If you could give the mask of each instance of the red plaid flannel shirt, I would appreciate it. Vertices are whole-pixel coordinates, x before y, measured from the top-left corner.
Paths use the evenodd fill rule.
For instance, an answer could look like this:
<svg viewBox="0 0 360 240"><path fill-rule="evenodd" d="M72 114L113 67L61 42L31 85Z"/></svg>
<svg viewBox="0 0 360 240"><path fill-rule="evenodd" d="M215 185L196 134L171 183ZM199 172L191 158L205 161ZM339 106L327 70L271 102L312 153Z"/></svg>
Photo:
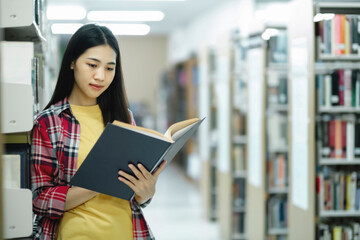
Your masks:
<svg viewBox="0 0 360 240"><path fill-rule="evenodd" d="M67 192L70 187L69 183L72 176L75 174L77 166L77 160L80 138L80 125L72 113L67 99L65 99L43 111L36 118L32 132L31 157L31 186L33 193L33 210L35 214L34 231L34 239L49 240L55 239L58 225L61 218L64 212L65 202ZM155 240L145 220L140 207L134 199L130 203L132 212L133 230L134 240ZM145 207L147 203L140 206ZM134 119L132 123L135 124Z"/></svg>

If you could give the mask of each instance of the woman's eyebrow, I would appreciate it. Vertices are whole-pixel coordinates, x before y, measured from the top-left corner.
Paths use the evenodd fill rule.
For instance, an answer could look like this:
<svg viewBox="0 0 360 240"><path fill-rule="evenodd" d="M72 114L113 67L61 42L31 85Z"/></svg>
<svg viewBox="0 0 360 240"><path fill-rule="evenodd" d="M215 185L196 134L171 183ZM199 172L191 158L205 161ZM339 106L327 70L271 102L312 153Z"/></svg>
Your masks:
<svg viewBox="0 0 360 240"><path fill-rule="evenodd" d="M94 58L87 58L87 59L95 61L100 63L102 62L98 59ZM109 62L106 64L115 65L117 64L114 62Z"/></svg>

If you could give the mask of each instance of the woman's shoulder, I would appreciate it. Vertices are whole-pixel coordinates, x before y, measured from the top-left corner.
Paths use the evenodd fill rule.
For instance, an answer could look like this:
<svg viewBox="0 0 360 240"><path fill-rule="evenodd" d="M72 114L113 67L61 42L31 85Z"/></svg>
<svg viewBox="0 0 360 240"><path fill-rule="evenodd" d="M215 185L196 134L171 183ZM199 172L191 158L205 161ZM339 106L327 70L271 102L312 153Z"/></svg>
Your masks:
<svg viewBox="0 0 360 240"><path fill-rule="evenodd" d="M59 102L54 104L38 113L35 119L34 124L44 122L56 122L56 119L60 119L61 117L61 113L70 107L67 101L61 101Z"/></svg>

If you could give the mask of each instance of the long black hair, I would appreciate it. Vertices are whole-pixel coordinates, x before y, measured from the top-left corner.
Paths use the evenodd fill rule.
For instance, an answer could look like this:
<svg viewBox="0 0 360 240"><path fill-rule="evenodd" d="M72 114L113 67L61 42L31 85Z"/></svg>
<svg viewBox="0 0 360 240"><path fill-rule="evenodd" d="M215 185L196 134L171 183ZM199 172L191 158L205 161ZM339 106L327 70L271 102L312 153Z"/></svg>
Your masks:
<svg viewBox="0 0 360 240"><path fill-rule="evenodd" d="M74 33L69 42L65 51L62 62L57 82L54 92L50 101L45 109L69 96L73 88L75 80L73 71L70 67L72 62L75 62L87 49L101 45L108 45L116 52L116 62L115 75L113 80L109 87L96 99L102 112L104 124L117 120L128 123L131 123L131 118L128 109L128 102L125 89L121 64L120 57L120 52L117 40L111 31L107 27L94 24L86 24L80 28Z"/></svg>

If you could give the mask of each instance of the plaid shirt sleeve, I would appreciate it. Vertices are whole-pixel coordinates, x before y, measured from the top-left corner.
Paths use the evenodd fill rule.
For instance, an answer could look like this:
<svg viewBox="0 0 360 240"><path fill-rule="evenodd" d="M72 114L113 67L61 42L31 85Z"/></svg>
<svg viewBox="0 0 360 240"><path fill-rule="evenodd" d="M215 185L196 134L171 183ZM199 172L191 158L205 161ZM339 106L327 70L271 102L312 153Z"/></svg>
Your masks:
<svg viewBox="0 0 360 240"><path fill-rule="evenodd" d="M56 183L55 176L58 174L57 169L59 164L56 155L56 147L51 141L44 121L36 122L33 129L32 134L31 159L31 186L33 193L33 210L35 214L52 219L60 219L64 212L66 195L70 186L60 186Z"/></svg>

